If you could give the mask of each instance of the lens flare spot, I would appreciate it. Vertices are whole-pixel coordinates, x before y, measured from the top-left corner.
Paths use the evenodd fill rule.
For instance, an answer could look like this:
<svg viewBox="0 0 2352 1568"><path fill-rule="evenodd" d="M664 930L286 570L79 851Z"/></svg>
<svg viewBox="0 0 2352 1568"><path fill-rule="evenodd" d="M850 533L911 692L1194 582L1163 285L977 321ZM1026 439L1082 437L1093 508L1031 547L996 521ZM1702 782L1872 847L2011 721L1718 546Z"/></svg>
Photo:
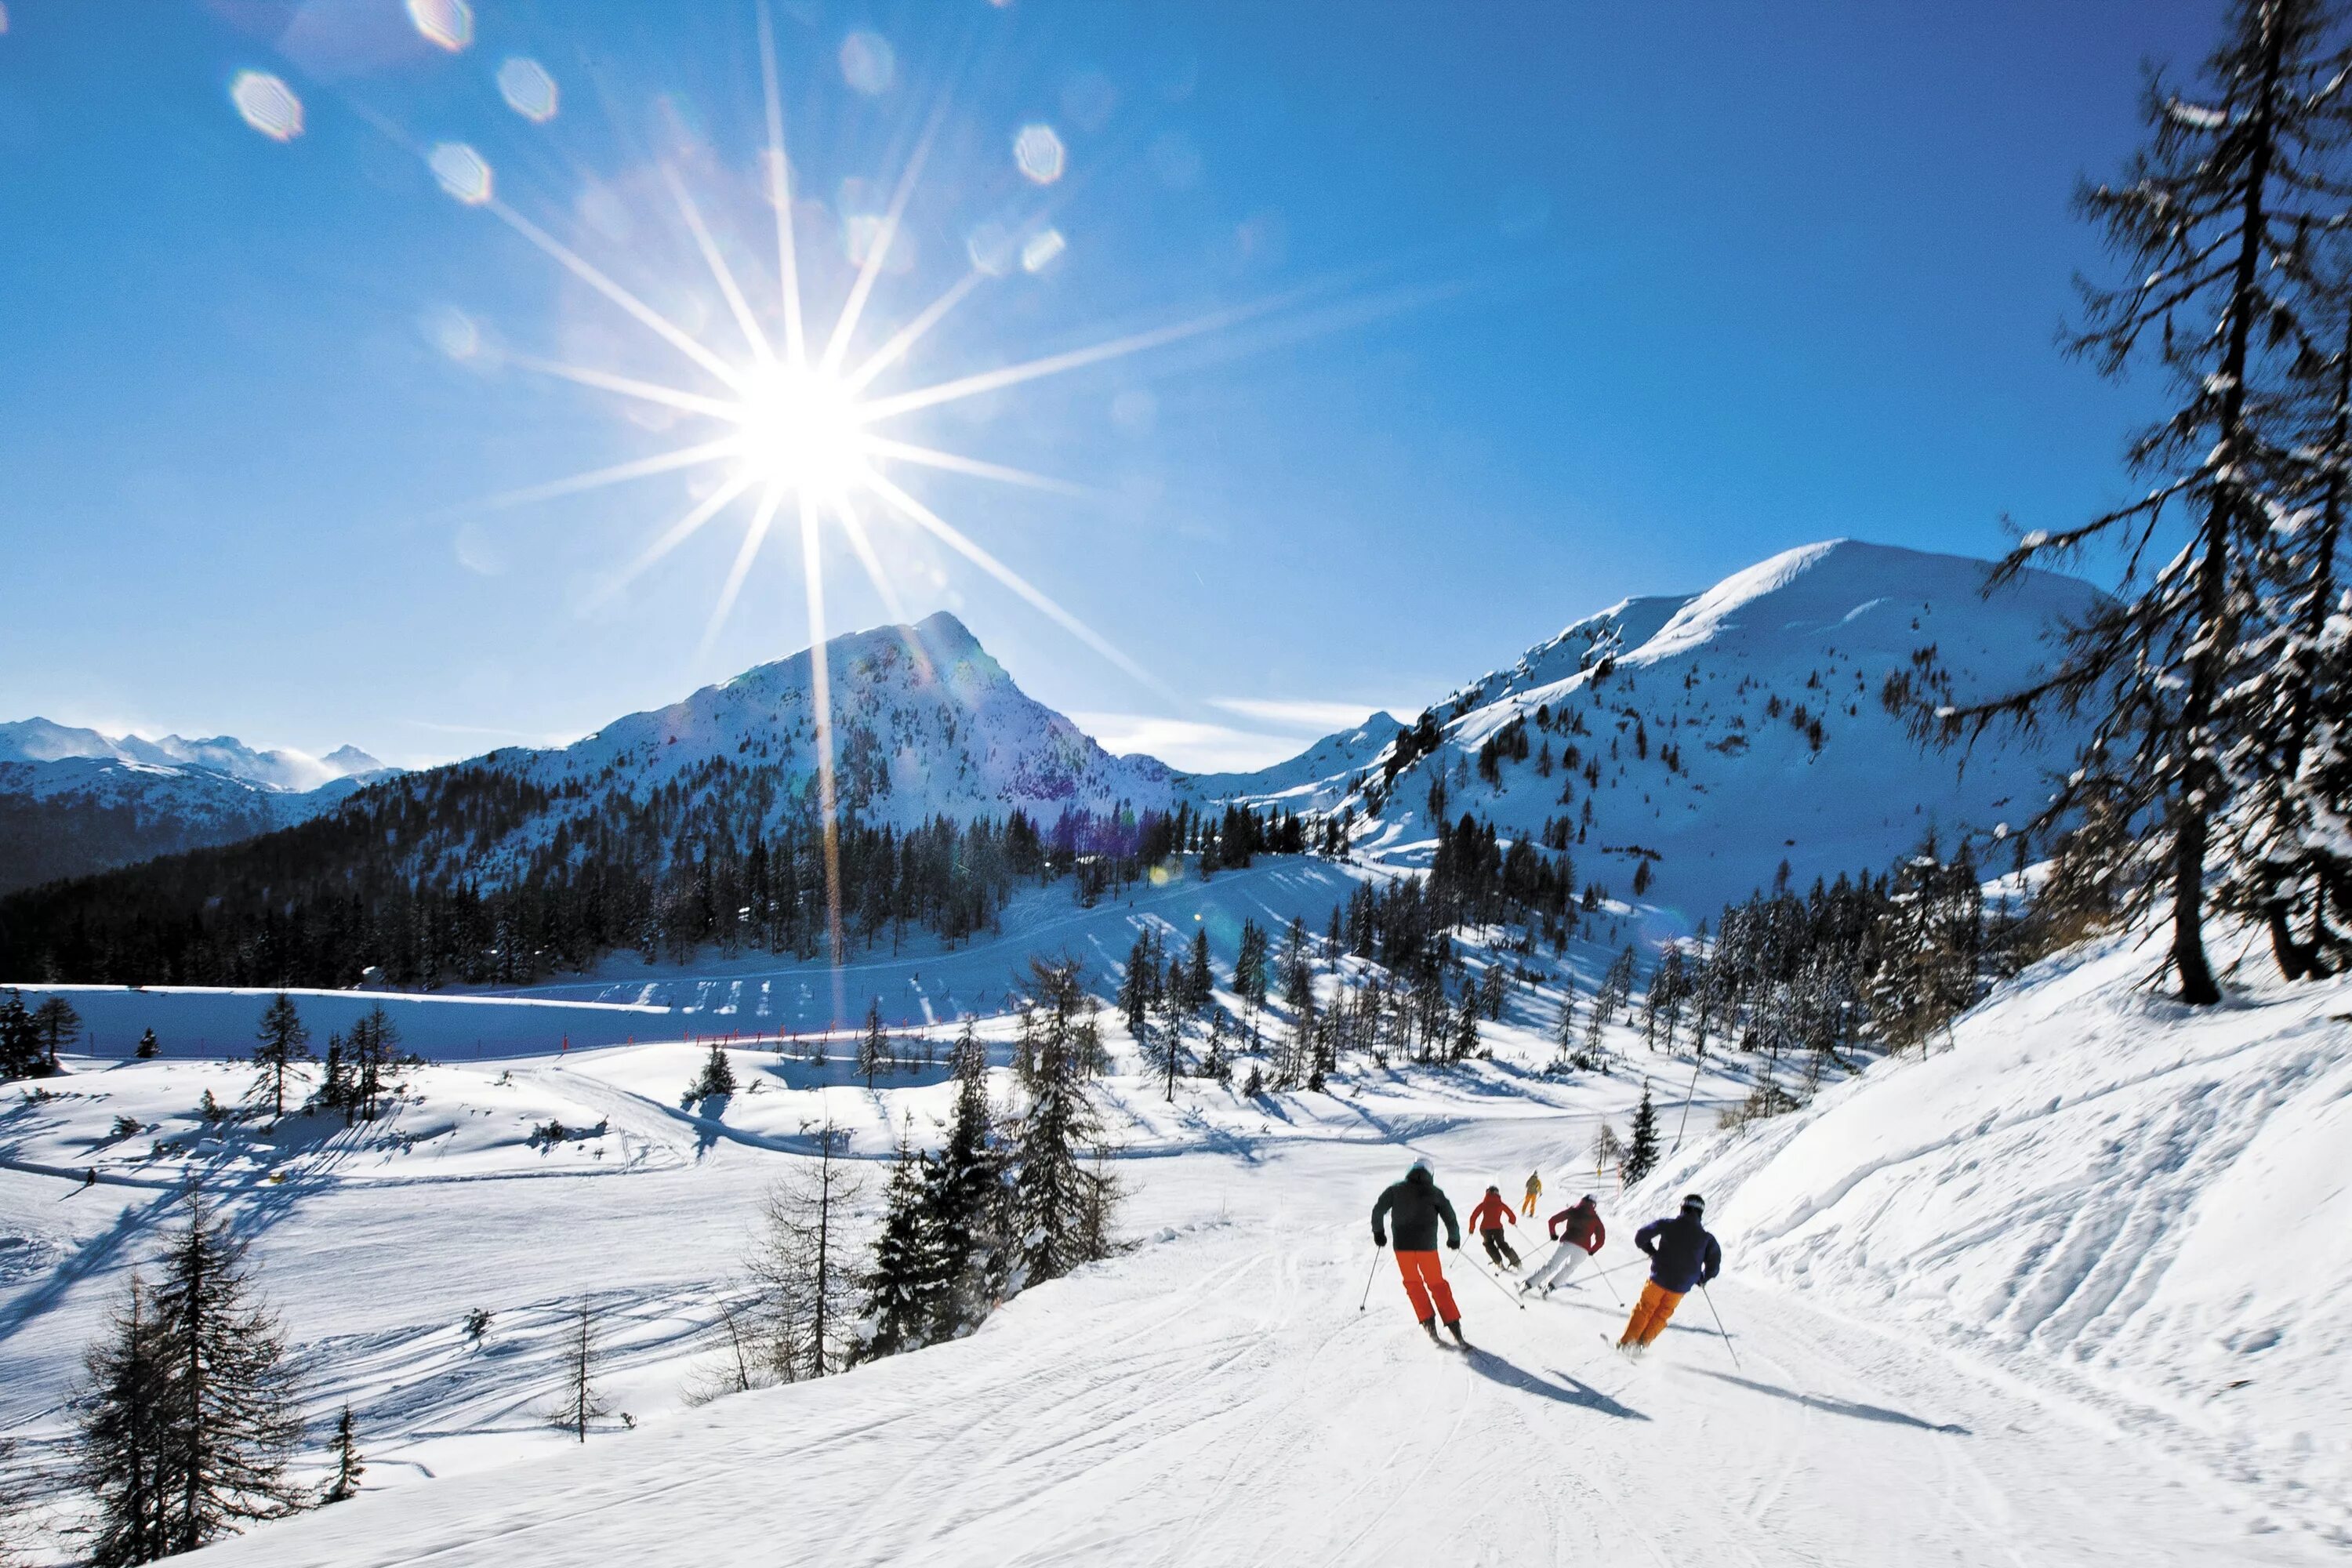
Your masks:
<svg viewBox="0 0 2352 1568"><path fill-rule="evenodd" d="M443 142L434 147L428 158L429 167L445 192L467 205L480 205L491 200L494 187L492 169L472 146L460 142Z"/></svg>
<svg viewBox="0 0 2352 1568"><path fill-rule="evenodd" d="M502 98L514 111L534 123L544 123L556 116L559 105L559 88L550 74L534 59L520 57L508 58L499 69L497 80Z"/></svg>
<svg viewBox="0 0 2352 1568"><path fill-rule="evenodd" d="M1016 135L1013 149L1016 164L1026 178L1040 185L1050 184L1059 180L1065 172L1066 154L1063 141L1050 125L1038 123L1023 126Z"/></svg>
<svg viewBox="0 0 2352 1568"><path fill-rule="evenodd" d="M250 70L239 72L233 81L229 96L241 117L250 127L275 141L287 142L302 132L304 122L301 102L281 79L268 73Z"/></svg>
<svg viewBox="0 0 2352 1568"><path fill-rule="evenodd" d="M969 261L975 270L988 277L1003 277L1011 273L1018 259L1018 243L1015 236L1006 226L994 220L987 220L976 226L966 238L966 251Z"/></svg>
<svg viewBox="0 0 2352 1568"><path fill-rule="evenodd" d="M463 51L472 42L474 23L472 12L467 0L406 0L406 10L417 32L432 44L452 53Z"/></svg>
<svg viewBox="0 0 2352 1568"><path fill-rule="evenodd" d="M428 341L440 352L451 359L461 363L473 360L482 353L483 343L479 327L468 315L452 307L444 306L426 312L419 321Z"/></svg>
<svg viewBox="0 0 2352 1568"><path fill-rule="evenodd" d="M889 42L880 35L866 29L850 33L841 47L839 61L844 79L853 89L868 96L878 96L889 89L895 78L895 53Z"/></svg>
<svg viewBox="0 0 2352 1568"><path fill-rule="evenodd" d="M1021 249L1021 266L1025 271L1034 275L1041 272L1053 264L1067 249L1066 239L1057 228L1049 228L1032 236Z"/></svg>

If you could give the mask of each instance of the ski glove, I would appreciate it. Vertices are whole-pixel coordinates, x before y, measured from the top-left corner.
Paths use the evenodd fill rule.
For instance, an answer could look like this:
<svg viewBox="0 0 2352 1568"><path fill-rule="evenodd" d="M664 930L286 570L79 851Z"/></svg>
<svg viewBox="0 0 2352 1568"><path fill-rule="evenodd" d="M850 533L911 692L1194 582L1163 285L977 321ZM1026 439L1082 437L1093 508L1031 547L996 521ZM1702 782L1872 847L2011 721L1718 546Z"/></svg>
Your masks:
<svg viewBox="0 0 2352 1568"><path fill-rule="evenodd" d="M1454 1236L1448 1237L1447 1246L1450 1250L1459 1250L1461 1247L1461 1241L1459 1236Z"/></svg>
<svg viewBox="0 0 2352 1568"><path fill-rule="evenodd" d="M1373 1230L1373 1238L1376 1247L1387 1246L1387 1238L1381 1227L1375 1226Z"/></svg>

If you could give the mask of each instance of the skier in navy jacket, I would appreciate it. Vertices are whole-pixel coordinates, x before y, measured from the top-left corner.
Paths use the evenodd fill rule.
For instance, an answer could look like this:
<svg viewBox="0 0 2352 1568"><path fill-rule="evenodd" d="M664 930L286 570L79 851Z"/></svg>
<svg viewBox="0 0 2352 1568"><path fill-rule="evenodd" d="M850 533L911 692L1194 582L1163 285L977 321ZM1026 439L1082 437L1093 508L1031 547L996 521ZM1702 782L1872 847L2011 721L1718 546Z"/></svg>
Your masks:
<svg viewBox="0 0 2352 1568"><path fill-rule="evenodd" d="M1723 1264L1720 1246L1704 1227L1704 1199L1696 1194L1685 1196L1677 1216L1651 1222L1636 1233L1635 1245L1652 1258L1651 1275L1619 1341L1619 1348L1647 1348L1662 1332L1685 1294L1717 1276Z"/></svg>

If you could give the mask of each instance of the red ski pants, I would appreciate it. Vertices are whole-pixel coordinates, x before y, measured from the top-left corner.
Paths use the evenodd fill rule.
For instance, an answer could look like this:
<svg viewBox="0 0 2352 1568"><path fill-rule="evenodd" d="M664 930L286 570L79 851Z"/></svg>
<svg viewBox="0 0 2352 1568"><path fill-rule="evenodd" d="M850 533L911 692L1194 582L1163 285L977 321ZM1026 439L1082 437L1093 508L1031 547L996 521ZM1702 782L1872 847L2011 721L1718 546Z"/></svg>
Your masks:
<svg viewBox="0 0 2352 1568"><path fill-rule="evenodd" d="M1654 1280L1645 1282L1640 1298L1633 1310L1619 1344L1636 1344L1646 1347L1657 1339L1672 1317L1684 1293L1666 1290Z"/></svg>
<svg viewBox="0 0 2352 1568"><path fill-rule="evenodd" d="M1441 1268L1439 1254L1435 1250L1412 1251L1399 1249L1395 1254L1404 1287L1419 1321L1428 1322L1434 1312L1449 1324L1459 1321L1460 1313Z"/></svg>

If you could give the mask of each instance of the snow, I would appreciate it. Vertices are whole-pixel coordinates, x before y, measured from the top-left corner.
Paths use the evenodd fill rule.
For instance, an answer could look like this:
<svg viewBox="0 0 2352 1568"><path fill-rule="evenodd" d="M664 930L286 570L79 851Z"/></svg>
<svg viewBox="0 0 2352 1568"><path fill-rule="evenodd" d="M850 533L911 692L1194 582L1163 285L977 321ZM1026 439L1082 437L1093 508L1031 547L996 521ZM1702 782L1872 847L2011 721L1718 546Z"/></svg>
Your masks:
<svg viewBox="0 0 2352 1568"><path fill-rule="evenodd" d="M192 1108L205 1088L233 1100L251 1069L219 1063L76 1061L56 1094L6 1112L0 1174L0 1428L48 1458L77 1357L191 1168L212 1172L315 1379L312 1415L353 1404L371 1465L366 1496L212 1549L221 1563L599 1564L626 1559L850 1563L1579 1562L2340 1563L2352 1489L2342 1367L2352 1251L2342 1154L2352 1063L2338 1024L2352 982L2271 992L2196 1016L2144 994L2147 955L2117 942L2036 972L1959 1022L1949 1050L1873 1067L1799 1112L1739 1133L1706 1134L1714 1107L1745 1091L1741 1071L1702 1074L1690 1142L1643 1191L1601 1194L1612 1241L1580 1285L1521 1311L1467 1251L1446 1260L1476 1353L1429 1347L1364 1235L1370 1197L1413 1156L1429 1158L1459 1206L1540 1168L1549 1213L1584 1190L1598 1120L1623 1128L1638 1077L1541 1078L1543 996L1487 1032L1497 1059L1455 1069L1348 1066L1331 1093L1264 1097L1186 1079L1171 1105L1107 1012L1117 1070L1100 1088L1121 1152L1130 1251L1015 1300L974 1337L829 1379L688 1407L683 1399L761 1189L805 1152L807 1125L833 1117L866 1160L884 1157L902 1117L934 1127L951 1091L936 1068L865 1088L846 1065L736 1050L743 1089L724 1104L678 1104L701 1053L690 1041L424 1068L383 1122L205 1128ZM1614 1354L1634 1227L1691 1185L1706 1190L1729 1266L1710 1302L1695 1295L1643 1363ZM568 1312L588 1302L605 1337L604 1392L637 1423L574 1446L545 1426ZM1621 1029L1613 1043L1655 1086L1672 1131L1691 1063L1646 1052ZM186 1148L100 1147L122 1114ZM475 1307L495 1314L479 1347L459 1327ZM104 1169L92 1191L41 1172Z"/></svg>
<svg viewBox="0 0 2352 1568"><path fill-rule="evenodd" d="M37 717L26 721L0 723L0 763L46 763L77 759L110 760L157 769L197 769L277 792L307 793L345 777L383 772L386 765L354 746L346 745L322 758L289 749L256 750L229 735L191 740L172 733L156 740L134 734L110 737L93 730L63 725Z"/></svg>

